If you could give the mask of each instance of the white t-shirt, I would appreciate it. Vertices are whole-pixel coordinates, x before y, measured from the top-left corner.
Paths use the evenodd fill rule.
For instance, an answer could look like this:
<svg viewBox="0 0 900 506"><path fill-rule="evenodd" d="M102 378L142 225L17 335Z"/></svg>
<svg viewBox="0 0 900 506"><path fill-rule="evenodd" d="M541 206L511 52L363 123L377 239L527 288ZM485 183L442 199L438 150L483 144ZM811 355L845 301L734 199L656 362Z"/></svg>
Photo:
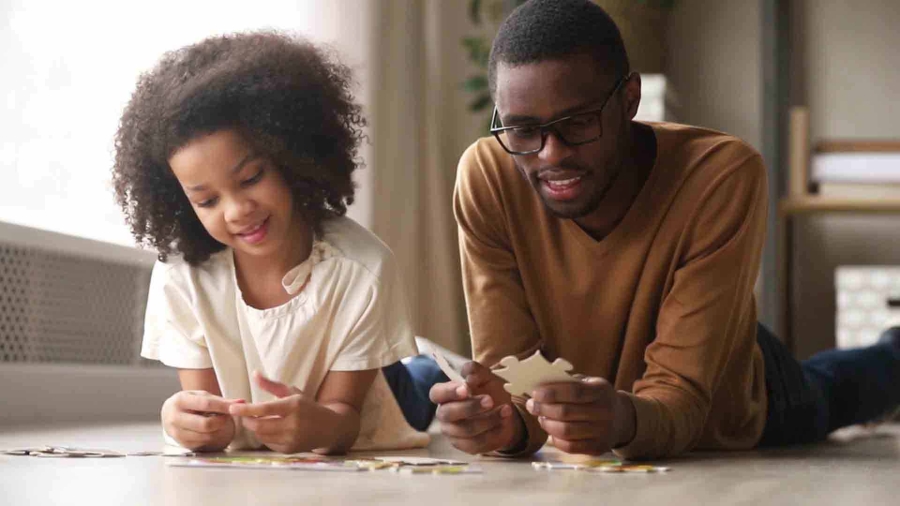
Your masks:
<svg viewBox="0 0 900 506"><path fill-rule="evenodd" d="M282 283L289 294L303 289L284 305L263 310L247 306L237 284L232 249L222 250L197 267L178 259L156 264L152 272L141 355L176 368L191 369L214 368L224 398L241 398L254 403L275 398L250 380L254 369L268 377L315 395L328 372L377 369L417 353L405 296L392 253L376 236L345 216L324 221L322 237L315 240L311 257L287 273ZM397 449L426 446L428 436L409 427L380 370L364 402L361 414L361 429L353 449ZM261 446L251 432L239 429L231 449L256 448Z"/></svg>

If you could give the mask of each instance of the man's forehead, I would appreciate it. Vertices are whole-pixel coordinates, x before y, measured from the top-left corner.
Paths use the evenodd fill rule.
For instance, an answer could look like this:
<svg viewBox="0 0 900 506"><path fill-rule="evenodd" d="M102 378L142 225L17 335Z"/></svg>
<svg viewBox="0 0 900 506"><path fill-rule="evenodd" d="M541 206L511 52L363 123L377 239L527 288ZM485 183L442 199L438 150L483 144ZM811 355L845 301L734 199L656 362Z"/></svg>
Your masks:
<svg viewBox="0 0 900 506"><path fill-rule="evenodd" d="M561 59L543 60L537 62L511 65L504 63L498 63L496 74L495 102L501 117L516 116L545 117L559 111L600 102L614 85L615 78L588 55L577 55Z"/></svg>

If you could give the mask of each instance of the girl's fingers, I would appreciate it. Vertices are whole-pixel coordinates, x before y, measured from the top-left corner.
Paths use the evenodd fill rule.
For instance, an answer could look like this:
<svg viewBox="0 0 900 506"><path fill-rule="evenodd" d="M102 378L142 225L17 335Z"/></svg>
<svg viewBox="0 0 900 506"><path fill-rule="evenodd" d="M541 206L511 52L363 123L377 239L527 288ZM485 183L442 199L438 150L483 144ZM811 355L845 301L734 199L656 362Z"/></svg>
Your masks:
<svg viewBox="0 0 900 506"><path fill-rule="evenodd" d="M289 397L266 402L246 404L232 404L228 412L233 415L247 417L286 417L299 411L308 401L304 400L301 395L292 395Z"/></svg>
<svg viewBox="0 0 900 506"><path fill-rule="evenodd" d="M271 380L258 371L254 371L253 375L254 379L261 388L279 398L287 397L295 394L302 393L299 389L292 387L276 381Z"/></svg>
<svg viewBox="0 0 900 506"><path fill-rule="evenodd" d="M201 391L184 391L178 395L175 402L176 408L180 411L187 411L199 413L213 413L228 414L230 405L243 403L245 401L241 399L230 400Z"/></svg>
<svg viewBox="0 0 900 506"><path fill-rule="evenodd" d="M175 412L171 425L175 425L178 429L200 434L213 434L218 432L223 429L230 420L226 415L215 414L211 416L206 416L188 412Z"/></svg>

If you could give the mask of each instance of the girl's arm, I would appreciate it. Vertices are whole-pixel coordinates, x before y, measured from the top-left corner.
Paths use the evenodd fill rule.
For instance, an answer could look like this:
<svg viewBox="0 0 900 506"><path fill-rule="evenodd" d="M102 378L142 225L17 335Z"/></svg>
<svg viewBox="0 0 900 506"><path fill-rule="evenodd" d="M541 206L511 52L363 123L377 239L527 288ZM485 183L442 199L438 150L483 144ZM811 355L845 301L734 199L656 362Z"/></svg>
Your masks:
<svg viewBox="0 0 900 506"><path fill-rule="evenodd" d="M204 391L217 396L221 396L221 390L214 371L211 367L206 369L178 369L178 375L182 390Z"/></svg>
<svg viewBox="0 0 900 506"><path fill-rule="evenodd" d="M332 411L336 415L333 435L334 439L332 443L322 448L326 453L342 453L348 451L354 443L358 435L360 427L360 415L363 402L374 380L378 369L359 371L331 371L327 374L317 395L317 402Z"/></svg>
<svg viewBox="0 0 900 506"><path fill-rule="evenodd" d="M315 398L307 395L298 389L266 378L258 373L254 373L254 380L262 388L279 398L273 401L242 405L237 403L230 407L231 413L242 417L242 426L255 434L258 440L271 449L283 453L293 453L312 450L322 453L342 453L350 449L358 436L360 425L360 413L363 402L378 370L374 369L363 371L330 371L326 376Z"/></svg>

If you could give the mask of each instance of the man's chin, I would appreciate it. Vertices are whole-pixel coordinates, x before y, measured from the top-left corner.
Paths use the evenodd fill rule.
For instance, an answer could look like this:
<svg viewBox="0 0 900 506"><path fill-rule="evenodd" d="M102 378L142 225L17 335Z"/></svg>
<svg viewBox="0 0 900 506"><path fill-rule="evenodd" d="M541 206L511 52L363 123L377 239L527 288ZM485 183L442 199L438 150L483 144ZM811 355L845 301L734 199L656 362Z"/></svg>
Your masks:
<svg viewBox="0 0 900 506"><path fill-rule="evenodd" d="M542 201L546 209L553 215L558 218L565 219L575 219L583 217L589 214L593 211L593 207L588 204L582 203L577 203L573 202L564 204L556 201L550 201L547 199L542 197Z"/></svg>

